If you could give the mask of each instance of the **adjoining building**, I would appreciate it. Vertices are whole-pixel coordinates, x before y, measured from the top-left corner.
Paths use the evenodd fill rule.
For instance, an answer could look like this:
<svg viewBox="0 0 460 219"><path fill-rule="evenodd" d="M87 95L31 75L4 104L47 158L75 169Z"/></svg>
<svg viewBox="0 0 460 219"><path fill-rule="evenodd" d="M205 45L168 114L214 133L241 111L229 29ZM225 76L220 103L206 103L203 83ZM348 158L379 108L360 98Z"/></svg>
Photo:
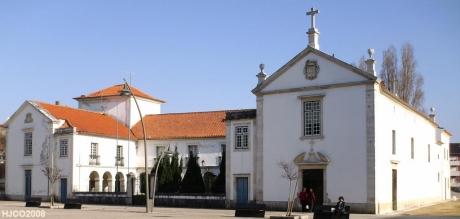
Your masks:
<svg viewBox="0 0 460 219"><path fill-rule="evenodd" d="M460 143L451 143L450 146L450 151L449 155L450 159L450 172L451 176L450 183L452 190L453 190L460 194ZM459 197L456 198L460 198L460 195Z"/></svg>
<svg viewBox="0 0 460 219"><path fill-rule="evenodd" d="M256 98L256 109L161 114L161 106L166 102L134 88L133 94L138 98L146 128L148 164L151 168L159 153L168 148L176 148L185 159L190 152L198 155L202 173L217 174L222 152L226 151L226 199L229 207L239 203L253 202L266 204L269 209L285 209L290 184L281 177L282 171L279 167L279 162L292 163L299 177L297 192L304 187L313 188L319 204L332 204L342 195L355 212L382 213L414 207L450 199L450 167L448 155L451 134L437 123L434 114L428 115L418 111L387 90L376 74L372 49L366 62L367 70L361 70L319 49L319 31L314 25L313 17L318 11L311 10L312 26L308 32L308 46L268 77L261 64L257 85L252 91ZM62 200L76 192L139 192L139 180L144 168L143 136L139 123L140 119L132 97L120 96L124 85L117 85L76 98L79 109L53 104L36 101L25 101L7 122L7 146L6 193L10 199L23 199L30 196L47 196L49 189L54 190ZM53 188L48 188L47 180L41 172L41 155L50 145L55 146L59 156L56 161L63 170L60 182Z"/></svg>

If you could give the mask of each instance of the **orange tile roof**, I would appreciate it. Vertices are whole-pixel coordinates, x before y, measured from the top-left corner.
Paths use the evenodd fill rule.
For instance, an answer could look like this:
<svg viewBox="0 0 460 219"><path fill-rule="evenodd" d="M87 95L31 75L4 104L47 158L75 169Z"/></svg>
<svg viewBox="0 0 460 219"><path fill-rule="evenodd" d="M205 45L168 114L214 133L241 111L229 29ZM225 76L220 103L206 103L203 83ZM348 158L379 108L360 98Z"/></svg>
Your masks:
<svg viewBox="0 0 460 219"><path fill-rule="evenodd" d="M89 93L89 94L74 98L75 99L77 100L84 99L96 98L105 97L120 96L120 92L121 92L123 88L123 84L118 84L95 92ZM165 101L156 98L132 86L130 86L131 89L133 93L136 97L139 97L164 103Z"/></svg>
<svg viewBox="0 0 460 219"><path fill-rule="evenodd" d="M227 111L211 111L209 112L174 113L168 114L148 115L144 117L144 121L146 130L147 139L175 139L198 138L224 138L226 135L225 117ZM132 129L135 135L139 138L143 137L142 127L139 121Z"/></svg>
<svg viewBox="0 0 460 219"><path fill-rule="evenodd" d="M65 120L65 122L62 127L75 127L79 133L110 137L116 138L118 136L119 138L128 139L129 128L124 125L124 124L109 116L101 113L78 109L60 105L56 105L35 101L31 101L36 105L58 119ZM131 132L131 138L136 139Z"/></svg>

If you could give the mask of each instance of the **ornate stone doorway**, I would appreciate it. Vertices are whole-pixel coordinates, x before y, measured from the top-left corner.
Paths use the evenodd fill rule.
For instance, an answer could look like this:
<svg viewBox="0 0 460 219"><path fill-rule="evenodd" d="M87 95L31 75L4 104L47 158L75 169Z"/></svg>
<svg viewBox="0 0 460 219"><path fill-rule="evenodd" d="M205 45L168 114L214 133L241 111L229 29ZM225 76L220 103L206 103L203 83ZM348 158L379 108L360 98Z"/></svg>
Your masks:
<svg viewBox="0 0 460 219"><path fill-rule="evenodd" d="M319 152L314 152L312 148L309 153L304 153L306 152L300 154L294 159L294 163L298 166L300 179L299 184L298 191L301 191L303 187L307 188L312 188L316 197L316 204L323 204L326 199L327 201L326 174L327 166L330 161L326 156Z"/></svg>

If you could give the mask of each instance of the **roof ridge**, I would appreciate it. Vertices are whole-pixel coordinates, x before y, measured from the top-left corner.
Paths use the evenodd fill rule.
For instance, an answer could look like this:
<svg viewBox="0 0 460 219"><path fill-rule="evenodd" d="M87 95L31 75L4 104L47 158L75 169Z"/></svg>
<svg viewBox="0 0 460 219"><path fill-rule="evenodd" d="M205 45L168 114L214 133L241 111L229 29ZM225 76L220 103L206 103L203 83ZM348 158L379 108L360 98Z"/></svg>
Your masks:
<svg viewBox="0 0 460 219"><path fill-rule="evenodd" d="M248 108L246 109L238 109L220 110L202 111L183 112L176 112L168 113L154 114L150 114L144 116L152 116L167 115L184 114L196 114L205 113L222 112L230 112L246 110L256 110L252 108Z"/></svg>
<svg viewBox="0 0 460 219"><path fill-rule="evenodd" d="M108 115L105 113L94 111L89 110L85 109L77 108L65 105L58 105L50 103L43 102L41 101L29 100L29 101L40 104L45 104L53 106L58 107L68 108L74 110L87 112L106 116Z"/></svg>

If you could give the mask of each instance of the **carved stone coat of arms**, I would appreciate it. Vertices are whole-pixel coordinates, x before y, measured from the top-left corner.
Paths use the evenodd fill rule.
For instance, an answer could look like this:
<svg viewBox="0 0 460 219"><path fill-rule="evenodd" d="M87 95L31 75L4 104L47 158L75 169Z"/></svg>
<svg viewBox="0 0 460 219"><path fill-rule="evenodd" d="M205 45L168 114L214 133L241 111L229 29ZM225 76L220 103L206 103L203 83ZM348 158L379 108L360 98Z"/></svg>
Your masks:
<svg viewBox="0 0 460 219"><path fill-rule="evenodd" d="M317 62L318 61L308 60L307 60L305 64L304 71L304 72L306 79L311 80L315 79L317 76L319 72L319 66Z"/></svg>

